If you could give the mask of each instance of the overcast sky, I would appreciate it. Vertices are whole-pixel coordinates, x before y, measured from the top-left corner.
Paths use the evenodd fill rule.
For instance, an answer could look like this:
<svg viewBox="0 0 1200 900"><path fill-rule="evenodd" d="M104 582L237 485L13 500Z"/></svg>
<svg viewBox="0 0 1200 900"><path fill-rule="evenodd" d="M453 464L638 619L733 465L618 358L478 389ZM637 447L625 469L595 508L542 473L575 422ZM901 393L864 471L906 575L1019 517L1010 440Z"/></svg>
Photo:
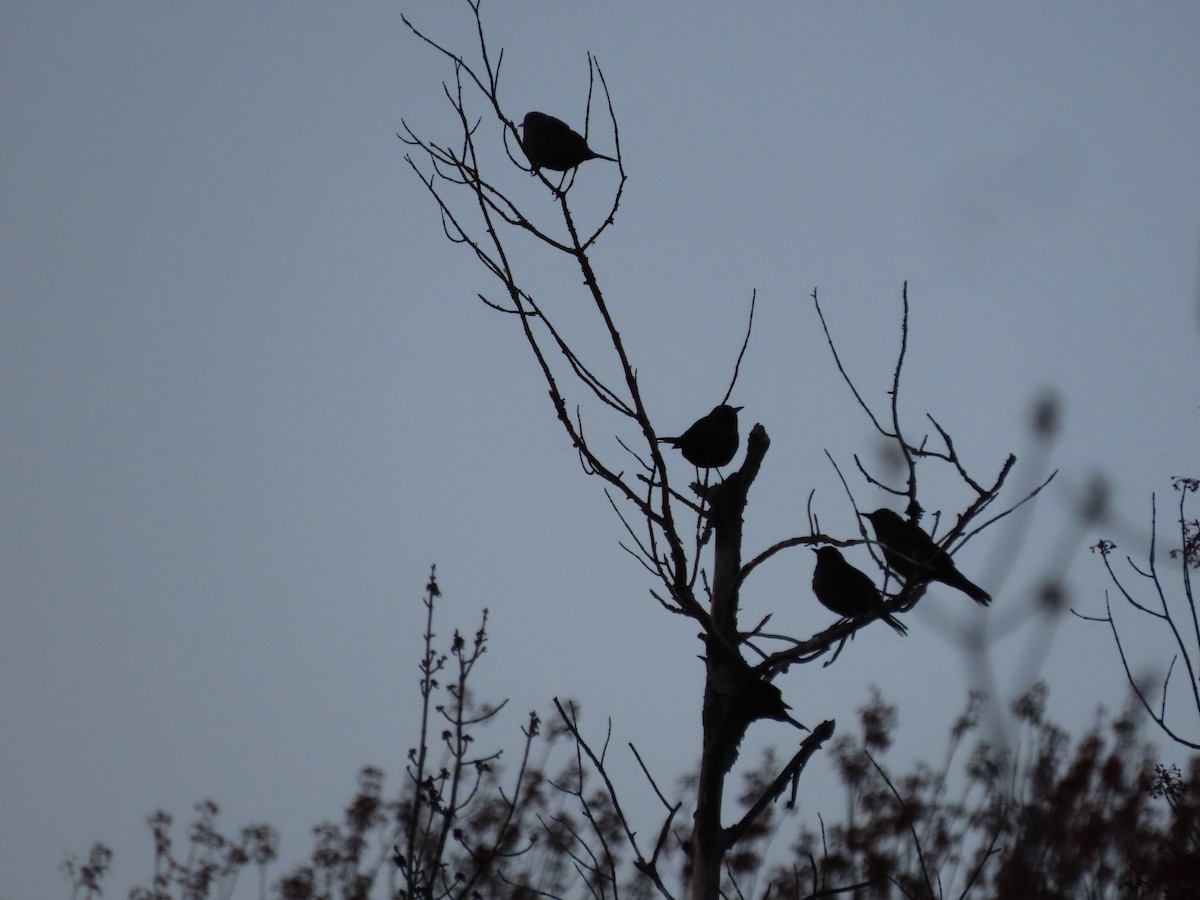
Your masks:
<svg viewBox="0 0 1200 900"><path fill-rule="evenodd" d="M449 244L395 134L402 118L431 139L452 142L441 59L404 29L401 12L444 42L469 51L475 34L465 3L8 3L0 54L4 239L0 244L0 567L0 898L67 896L58 862L102 839L117 851L112 897L150 879L151 844L142 819L159 806L186 820L197 800L215 800L230 831L253 819L280 826L288 866L307 852L311 825L342 814L361 764L378 763L395 779L412 742L421 590L434 561L446 595L438 612L442 637L493 611L486 691L513 698L499 741L555 695L577 697L597 729L611 715L619 746L632 739L666 784L696 760L702 673L694 625L660 611L642 571L616 545L624 535L596 480L584 477L515 326L474 299L496 287L468 254ZM745 520L747 553L803 531L809 492L827 530L852 535L850 512L824 450L843 463L878 448L831 362L807 295L818 287L850 368L881 409L895 352L901 287L907 279L913 316L905 399L913 429L932 411L980 479L995 473L1010 450L1029 464L1028 411L1047 389L1061 397L1065 417L1048 463L1063 474L1035 508L1033 531L1010 573L1003 528L971 542L960 565L994 594L997 621L1019 621L1042 574L1056 567L1057 535L1075 494L1099 473L1114 487L1114 537L1143 555L1151 491L1170 524L1170 476L1199 473L1200 5L1193 3L558 3L484 3L490 41L505 48L502 97L513 120L536 108L583 126L588 50L598 55L613 95L628 181L619 217L593 254L598 276L626 337L660 433L676 433L722 398L740 344L751 290L758 290L756 328L733 400L773 438ZM834 716L845 729L874 682L902 706L897 762L937 752L969 681L951 628L973 604L938 588L909 617L910 637L872 627L829 669L794 670L778 682L802 721ZM1104 629L1063 619L1041 671L1051 682L1051 714L1081 727L1099 702L1120 705L1122 678ZM745 616L806 637L833 621L810 595L811 553L786 554L747 585ZM597 325L568 262L530 250L537 284L584 343ZM531 213L554 216L549 193L511 166L490 122L491 170ZM991 648L1004 692L1022 687L1037 619ZM586 220L612 195L617 168L598 161L581 168L572 200ZM1070 560L1071 603L1098 613L1104 584L1096 557L1081 550ZM929 504L957 511L966 499L951 477L929 475ZM746 749L792 743L786 725L756 724ZM588 431L616 454L615 423L598 417ZM854 491L869 508L887 501L857 480ZM593 123L593 145L610 153L612 133ZM815 813L821 773L800 791ZM1035 463L1012 478L1018 488L1042 469Z"/></svg>

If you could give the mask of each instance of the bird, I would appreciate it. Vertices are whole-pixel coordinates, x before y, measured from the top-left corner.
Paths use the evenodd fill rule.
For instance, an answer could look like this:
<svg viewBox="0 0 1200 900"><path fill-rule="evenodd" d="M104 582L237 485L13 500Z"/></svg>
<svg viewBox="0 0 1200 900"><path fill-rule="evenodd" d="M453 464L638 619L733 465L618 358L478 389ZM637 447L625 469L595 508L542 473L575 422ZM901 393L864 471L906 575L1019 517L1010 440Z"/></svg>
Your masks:
<svg viewBox="0 0 1200 900"><path fill-rule="evenodd" d="M739 444L737 414L744 407L732 407L721 403L708 414L695 422L681 436L657 438L660 443L668 443L680 450L687 461L699 468L717 468L728 464L736 454Z"/></svg>
<svg viewBox="0 0 1200 900"><path fill-rule="evenodd" d="M779 687L756 677L750 677L743 685L743 691L739 698L739 712L744 721L748 723L764 718L789 723L804 731L811 730L790 715L791 706L784 701Z"/></svg>
<svg viewBox="0 0 1200 900"><path fill-rule="evenodd" d="M864 515L872 524L888 565L896 575L905 581L938 581L962 591L982 606L991 604L991 596L960 573L949 554L916 524L908 521L890 509L882 508Z"/></svg>
<svg viewBox="0 0 1200 900"><path fill-rule="evenodd" d="M522 125L523 134L521 146L531 165L533 173L543 168L561 172L565 172L591 159L603 159L616 162L615 158L595 152L588 146L585 138L573 130L564 122L554 117L538 111L531 111L525 115Z"/></svg>
<svg viewBox="0 0 1200 900"><path fill-rule="evenodd" d="M873 580L869 576L846 561L838 548L831 545L813 549L817 556L812 583L813 591L820 603L831 611L841 616L852 619L870 615L882 607L883 599ZM902 636L907 634L907 627L889 613L880 617Z"/></svg>

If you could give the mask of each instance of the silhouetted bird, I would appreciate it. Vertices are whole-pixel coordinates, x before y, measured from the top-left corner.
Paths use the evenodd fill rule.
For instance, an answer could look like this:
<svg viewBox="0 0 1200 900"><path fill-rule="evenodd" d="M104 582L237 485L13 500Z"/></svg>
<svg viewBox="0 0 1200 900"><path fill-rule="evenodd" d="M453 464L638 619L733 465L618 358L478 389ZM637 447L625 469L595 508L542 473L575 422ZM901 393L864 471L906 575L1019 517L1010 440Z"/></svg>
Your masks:
<svg viewBox="0 0 1200 900"><path fill-rule="evenodd" d="M970 581L958 571L950 555L917 525L906 520L892 510L882 508L864 516L871 521L889 567L904 581L938 581L964 592L978 603L985 606L991 603L991 597L987 592Z"/></svg>
<svg viewBox="0 0 1200 900"><path fill-rule="evenodd" d="M541 112L531 111L525 115L522 125L523 133L521 145L534 171L542 168L564 172L576 167L587 160L599 158L616 162L615 158L594 152L588 145L584 137L573 130L565 122Z"/></svg>
<svg viewBox="0 0 1200 900"><path fill-rule="evenodd" d="M809 731L809 729L790 715L790 705L783 700L781 691L778 686L754 677L745 684L745 691L741 697L740 712L746 722L750 722L765 718L789 723L802 730Z"/></svg>
<svg viewBox="0 0 1200 900"><path fill-rule="evenodd" d="M880 592L870 577L847 562L837 548L831 545L813 549L817 556L812 583L813 591L820 603L835 614L852 619L872 614L882 606L883 602ZM906 635L908 628L890 614L880 617L901 635Z"/></svg>
<svg viewBox="0 0 1200 900"><path fill-rule="evenodd" d="M707 415L698 420L679 437L664 437L657 439L662 443L669 443L681 450L685 459L700 468L717 468L728 464L736 454L739 444L737 414L742 408L723 404L717 406Z"/></svg>

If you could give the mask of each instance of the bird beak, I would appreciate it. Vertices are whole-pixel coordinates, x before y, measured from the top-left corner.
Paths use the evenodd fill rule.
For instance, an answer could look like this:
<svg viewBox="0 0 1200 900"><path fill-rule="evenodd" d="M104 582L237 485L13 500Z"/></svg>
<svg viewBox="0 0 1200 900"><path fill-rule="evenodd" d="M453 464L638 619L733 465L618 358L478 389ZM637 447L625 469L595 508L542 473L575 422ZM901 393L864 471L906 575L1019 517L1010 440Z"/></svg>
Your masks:
<svg viewBox="0 0 1200 900"><path fill-rule="evenodd" d="M733 408L735 412L740 412L740 411L745 408L742 406L737 407Z"/></svg>

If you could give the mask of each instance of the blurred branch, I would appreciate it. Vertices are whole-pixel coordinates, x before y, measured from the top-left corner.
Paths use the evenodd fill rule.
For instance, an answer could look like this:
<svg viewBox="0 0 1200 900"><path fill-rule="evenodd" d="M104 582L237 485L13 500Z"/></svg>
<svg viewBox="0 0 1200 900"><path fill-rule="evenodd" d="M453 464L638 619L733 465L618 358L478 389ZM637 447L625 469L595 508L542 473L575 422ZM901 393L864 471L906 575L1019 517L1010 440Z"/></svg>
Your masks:
<svg viewBox="0 0 1200 900"><path fill-rule="evenodd" d="M1128 554L1124 559L1134 574L1149 582L1155 605L1139 599L1124 583L1113 568L1111 556L1117 546L1112 540L1102 539L1091 548L1099 554L1110 580L1120 595L1133 610L1164 625L1169 633L1171 660L1161 686L1160 701L1157 708L1152 704L1140 679L1135 677L1107 593L1105 597L1105 615L1099 616L1086 615L1072 609L1073 614L1082 620L1104 623L1109 627L1128 684L1142 706L1163 733L1176 743L1193 750L1200 750L1200 738L1188 738L1167 722L1170 678L1180 659L1197 719L1192 727L1200 727L1200 680L1197 676L1197 665L1200 660L1200 623L1190 570L1200 565L1200 523L1187 517L1187 499L1200 489L1200 478L1176 477L1172 485L1179 494L1178 519L1180 546L1171 550L1169 556L1178 561L1182 600L1171 598L1159 571L1157 559L1157 502L1155 494L1151 496L1151 535L1145 568L1139 567ZM1181 602L1184 608L1182 624L1177 607Z"/></svg>

